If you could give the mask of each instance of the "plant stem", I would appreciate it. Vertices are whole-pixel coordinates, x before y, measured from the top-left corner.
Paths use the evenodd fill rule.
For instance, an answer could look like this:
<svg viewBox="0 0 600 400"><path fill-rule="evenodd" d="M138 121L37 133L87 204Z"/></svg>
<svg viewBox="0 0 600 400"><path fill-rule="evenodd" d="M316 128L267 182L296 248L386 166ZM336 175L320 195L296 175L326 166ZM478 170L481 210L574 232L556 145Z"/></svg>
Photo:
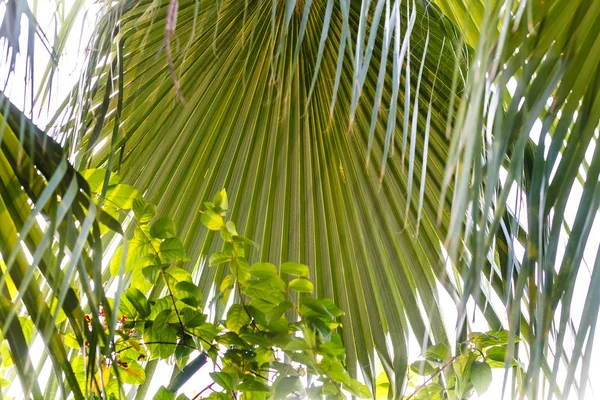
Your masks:
<svg viewBox="0 0 600 400"><path fill-rule="evenodd" d="M214 382L213 382L202 390L190 400L195 400L199 398L199 396L207 390L211 389L212 391L212 386L216 383Z"/></svg>
<svg viewBox="0 0 600 400"><path fill-rule="evenodd" d="M459 354L458 354L451 359L428 378L422 385L418 386L415 390L410 396L406 398L406 400L410 400L412 397L416 395L416 393L428 384L434 378L438 375L451 364L461 355Z"/></svg>

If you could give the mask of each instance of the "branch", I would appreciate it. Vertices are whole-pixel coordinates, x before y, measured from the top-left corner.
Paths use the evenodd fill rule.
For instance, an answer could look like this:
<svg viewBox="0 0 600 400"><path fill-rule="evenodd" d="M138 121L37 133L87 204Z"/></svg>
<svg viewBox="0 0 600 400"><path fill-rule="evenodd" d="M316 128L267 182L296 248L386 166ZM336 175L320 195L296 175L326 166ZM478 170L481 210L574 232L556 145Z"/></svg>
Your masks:
<svg viewBox="0 0 600 400"><path fill-rule="evenodd" d="M426 380L422 385L418 386L415 390L410 396L406 398L406 400L410 400L413 396L415 396L417 392L427 385L432 380L457 359L460 355L461 354L458 354L441 367Z"/></svg>

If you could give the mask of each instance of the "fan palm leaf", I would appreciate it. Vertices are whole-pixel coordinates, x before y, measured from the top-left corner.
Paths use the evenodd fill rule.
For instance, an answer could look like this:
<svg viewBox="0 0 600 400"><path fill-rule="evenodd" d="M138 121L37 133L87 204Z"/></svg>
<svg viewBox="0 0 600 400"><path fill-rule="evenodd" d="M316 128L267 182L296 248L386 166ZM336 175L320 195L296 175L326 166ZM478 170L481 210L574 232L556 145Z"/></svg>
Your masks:
<svg viewBox="0 0 600 400"><path fill-rule="evenodd" d="M311 265L317 295L333 297L347 312L342 319L351 372L359 366L367 381L374 384L375 353L392 379L396 375L395 397L402 393L407 367L407 344L412 331L419 341L448 341L437 298L437 282L442 282L456 299L458 290L448 281L441 242L445 237L450 215L445 210L438 224L437 208L450 209L449 197L441 199L443 176L449 145L444 132L453 93L450 83L456 66L452 25L432 7L426 9L411 2L394 3L381 1L368 12L373 21L367 28L365 5L356 2L288 4L275 10L266 2L224 2L219 5L179 1L176 33L169 38L175 69L171 70L164 52L170 4L139 3L128 12L116 7L106 20L120 16L120 31L106 30L98 36L95 48L117 48L105 64L92 65L90 78L99 77L83 134L76 143L89 154L80 154L81 164L98 167L114 164L117 172L173 217L193 261L186 267L197 273L206 295L226 274L224 268L209 268L202 256L218 250L218 240L200 224L200 205L225 186L231 198L232 217L241 229L261 246L250 258L278 263L289 259ZM361 35L366 44L343 48ZM498 319L490 312L490 322L499 329ZM389 333L393 351L385 342Z"/></svg>
<svg viewBox="0 0 600 400"><path fill-rule="evenodd" d="M467 333L466 304L473 298L493 329L501 328L502 312L490 306L500 300L508 309L510 334L522 336L530 353L528 371L517 390L537 398L541 378L550 381L548 395L567 396L581 360L579 395L585 390L600 299L590 289L581 322L573 324L570 307L584 251L598 210L599 149L588 162L584 153L597 141L600 106L598 102L600 5L596 0L450 2L291 0L281 4L255 0L210 2L140 0L108 5L97 28L82 85L76 87L54 122L67 121L58 134L77 168L104 167L115 171L174 219L192 260L184 267L193 272L207 297L227 272L224 267L209 268L205 255L219 250L219 240L200 224L200 205L225 186L231 198L232 218L241 230L261 246L249 258L277 263L290 260L309 264L318 296L332 297L347 313L341 318L349 370L375 387L376 362L381 361L392 384L389 395L397 399L405 390L409 342L448 342L453 327L445 327L440 289L451 297L459 314L459 338ZM9 260L12 281L19 287L25 275L44 274L43 264L11 258L31 207L18 216L10 204L28 203L21 188L2 191L3 219L14 225L4 230L3 260ZM77 253L72 268L82 262L97 290L114 278L100 277L100 256L114 235L92 236L90 246L82 246L87 234L83 227L68 245L91 256ZM64 198L52 175L60 166L70 171L60 147L56 146L55 163L44 170L21 134L13 142L1 139L7 166L18 172L15 151L21 146L46 178L36 188ZM41 391L29 377L27 353L13 354L22 382L37 395ZM572 222L566 219L571 189L578 178L584 189ZM14 353L26 336L15 322L5 334ZM35 304L35 279L21 296L29 315L47 315L29 309ZM93 205L85 204L67 220L94 221ZM45 232L34 225L38 240L27 244L34 250L45 235L60 234L59 221ZM508 206L514 190L526 199L525 213ZM60 348L52 348L47 347L57 371L63 367ZM574 350L563 348L568 326L574 326ZM560 365L566 365L567 381L558 386ZM102 294L77 293L100 304ZM568 240L564 257L556 254L565 236ZM42 196L24 189L34 205ZM590 286L592 290L600 268L596 262ZM49 265L56 265L55 253L47 251ZM152 361L145 370L149 379L156 365ZM146 383L136 394L141 399L149 387ZM514 249L521 245L526 249L523 258ZM55 221L50 205L43 212Z"/></svg>

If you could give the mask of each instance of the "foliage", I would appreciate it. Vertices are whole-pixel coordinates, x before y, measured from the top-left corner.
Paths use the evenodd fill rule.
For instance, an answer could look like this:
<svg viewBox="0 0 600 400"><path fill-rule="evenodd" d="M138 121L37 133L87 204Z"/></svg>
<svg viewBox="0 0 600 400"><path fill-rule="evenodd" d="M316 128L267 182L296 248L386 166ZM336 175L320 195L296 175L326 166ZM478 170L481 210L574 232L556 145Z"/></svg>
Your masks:
<svg viewBox="0 0 600 400"><path fill-rule="evenodd" d="M100 392L112 400L124 394L121 384L140 385L146 380L144 365L151 360L173 360L178 372L166 387L161 388L154 399L174 399L179 388L209 360L213 363L212 383L201 391L209 399L280 399L300 396L314 398L343 398L342 389L357 397L371 397L369 389L349 375L345 367L345 351L340 335L336 332L342 312L330 299L309 297L313 287L307 266L296 263L283 263L280 268L268 263L249 264L245 257L247 247L254 244L248 239L239 235L233 222L224 220L228 209L226 190L217 193L213 202L206 202L202 220L210 230L219 231L224 243L222 251L212 254L210 265L228 264L232 273L223 279L219 293L212 301L227 304L232 294L236 301L229 305L225 319L210 323L203 304L201 291L187 271L179 267L177 263L188 260L170 217L156 217L156 208L142 198L133 187L119 183L119 176L110 173L107 188L103 190L105 170L93 169L81 173L87 178L96 201L103 200L102 211L117 217L119 213L133 212L134 229L130 239L116 251L108 269L114 276L131 273L130 285L122 287L123 295L117 300L108 299L108 306L98 309L105 331L109 330L105 309L118 309L114 343L100 350L96 359L90 358L90 344L79 342L73 334L71 326L65 326L65 343L80 353L70 360L83 393L96 393L92 398L100 398ZM161 292L164 287L164 296L152 300L147 297L150 292ZM307 374L313 377L307 385L303 379ZM290 323L285 314L297 316ZM30 340L33 333L30 323ZM92 315L85 315L90 322Z"/></svg>
<svg viewBox="0 0 600 400"><path fill-rule="evenodd" d="M8 0L0 31L10 86L20 65L26 65L26 97L20 113L1 96L0 149L1 330L16 361L6 380L16 377L35 398L67 397L77 386L56 321L70 321L78 340L108 351L118 320L106 307L108 335L98 305L107 303L105 289L124 285L104 267L115 230L129 227L130 215L120 214L117 222L102 200L99 209L79 172L92 167L116 172L171 218L190 259L174 263L191 274L205 299L227 274L227 267L206 268L196 261L220 251L220 234L201 225L204 217L214 227L221 221L200 213L202 201L227 186L233 218L261 247L247 249L248 263L298 261L308 265L317 298L331 297L346 313L339 318L349 374L363 376L370 387L376 386L376 360L381 360L392 398L405 392L409 339L413 334L429 343L451 343L441 313L440 292L446 291L459 311L457 335L462 341L471 330L466 306L473 300L493 330L508 328L509 336L523 339L519 348L507 347L507 359L526 354L530 360L526 373L507 390L514 396L567 398L572 390L585 397L600 303L600 254L591 244L599 206L600 146L596 146L600 119L600 2L589 0L406 0L170 1L128 0L94 3L100 14L91 42L82 44L86 66L79 83L61 105L47 136L26 119L49 101L56 64L69 38L80 32L74 19L86 1L78 0L67 14L62 0L56 8L56 35L44 33L36 22L39 7L28 8L25 0ZM39 88L33 81L35 35L50 49L52 61ZM28 347L41 337L46 352L34 364ZM582 265L594 258L587 294L575 287L588 272ZM181 256L176 239L163 244L165 255ZM50 384L40 387L40 373L52 365ZM215 318L223 318L226 306L214 303ZM114 260L113 273L133 266ZM583 307L572 307L579 292L586 299ZM154 370L154 359L144 369L149 380ZM34 339L28 332L27 313L34 327ZM143 398L148 386L141 385L135 396ZM161 292L157 289L146 297L155 302ZM291 287L311 289L302 279Z"/></svg>
<svg viewBox="0 0 600 400"><path fill-rule="evenodd" d="M442 343L430 347L425 350L423 359L413 362L410 367L412 378L411 383L414 388L413 393L404 398L416 400L439 400L443 399L460 400L469 398L475 393L481 397L487 390L492 380L492 368L504 368L506 360L506 351L509 341L509 332L504 330L481 333L472 333L467 341L460 343L457 347L458 351L457 355L452 355L446 345ZM520 377L525 373L521 364L515 360L509 360L509 365Z"/></svg>

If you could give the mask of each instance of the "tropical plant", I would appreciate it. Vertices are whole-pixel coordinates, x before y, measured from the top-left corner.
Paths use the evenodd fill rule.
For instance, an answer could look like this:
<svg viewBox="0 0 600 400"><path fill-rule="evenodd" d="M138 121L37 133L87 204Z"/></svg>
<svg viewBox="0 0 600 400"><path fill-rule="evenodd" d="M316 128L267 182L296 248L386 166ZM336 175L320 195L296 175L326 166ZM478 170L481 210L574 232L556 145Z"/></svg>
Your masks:
<svg viewBox="0 0 600 400"><path fill-rule="evenodd" d="M583 257L599 207L600 148L596 146L600 116L600 2L593 0L441 0L427 1L393 0L181 1L126 0L102 4L81 80L56 114L48 136L33 127L26 117L2 98L1 194L3 330L23 386L41 394L18 318L23 305L46 346L39 370L50 356L56 375L73 376L58 335L59 308L98 349L113 340L117 317L113 312L108 336L86 328L83 308L92 313L91 324L101 324L97 312L108 287L123 285L123 276L111 277L104 265L113 244L133 228L130 217L104 212L111 170L157 205L158 214L172 216L190 260L180 266L197 278L204 298L228 275L228 267L207 268L207 255L220 251L220 237L202 225L201 203L227 186L232 218L261 248L248 251L248 262L300 262L309 266L317 298L331 297L343 310L341 335L351 376L361 376L373 392L377 384L376 364L381 363L389 382L389 397L398 398L406 392L409 339L414 336L422 345L463 343L471 332L466 306L473 302L492 330L509 329L505 365L510 372L516 354L527 356L526 372L518 380L514 372L507 390L514 396L567 398L574 385L580 397L586 392L600 298L597 290L586 291L583 310L571 310L577 279L586 274ZM13 69L19 34L17 16L24 15L30 23L27 37L43 36L24 0L8 0L0 35L8 49L7 70ZM105 168L99 203L90 202L91 192L77 171ZM53 44L52 59L59 58L73 26L70 13ZM453 299L459 317L455 328L444 325L441 295ZM52 67L27 109L41 103L52 86ZM588 289L600 285L600 254L592 248L593 263ZM52 396L61 383L51 378L44 391ZM157 363L150 361L144 370L150 378ZM33 65L33 49L22 55ZM141 399L149 387L142 385L136 396ZM101 233L102 220L114 230ZM72 13L83 7L76 1Z"/></svg>

